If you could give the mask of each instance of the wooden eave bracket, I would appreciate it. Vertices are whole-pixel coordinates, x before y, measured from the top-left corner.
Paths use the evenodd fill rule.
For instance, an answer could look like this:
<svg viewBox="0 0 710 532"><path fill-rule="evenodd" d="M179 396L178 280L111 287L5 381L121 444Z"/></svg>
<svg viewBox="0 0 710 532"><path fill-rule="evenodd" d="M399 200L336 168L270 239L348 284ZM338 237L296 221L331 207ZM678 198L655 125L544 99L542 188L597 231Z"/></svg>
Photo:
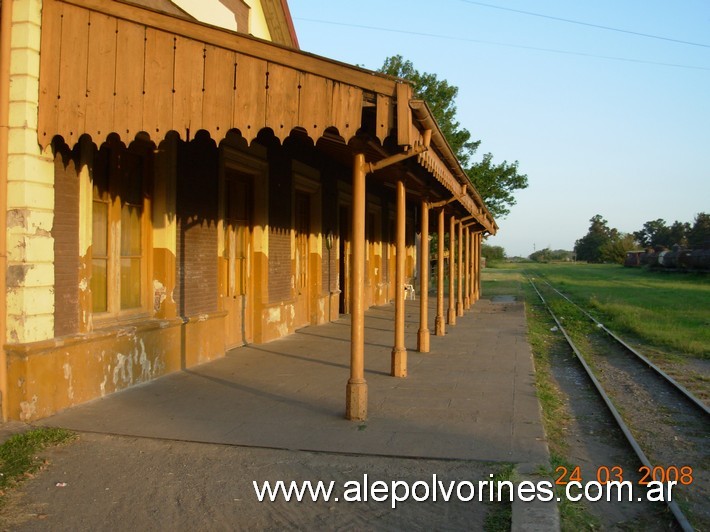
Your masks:
<svg viewBox="0 0 710 532"><path fill-rule="evenodd" d="M366 163L366 169L368 173L373 173L377 171L410 158L414 157L428 150L431 138L431 130L425 130L424 133L423 143L412 147L401 153L390 156L373 163Z"/></svg>
<svg viewBox="0 0 710 532"><path fill-rule="evenodd" d="M429 208L435 208L442 207L451 203L455 201L460 201L467 196L467 191L468 185L463 183L460 194L453 196L447 200L443 200L436 202L429 203Z"/></svg>

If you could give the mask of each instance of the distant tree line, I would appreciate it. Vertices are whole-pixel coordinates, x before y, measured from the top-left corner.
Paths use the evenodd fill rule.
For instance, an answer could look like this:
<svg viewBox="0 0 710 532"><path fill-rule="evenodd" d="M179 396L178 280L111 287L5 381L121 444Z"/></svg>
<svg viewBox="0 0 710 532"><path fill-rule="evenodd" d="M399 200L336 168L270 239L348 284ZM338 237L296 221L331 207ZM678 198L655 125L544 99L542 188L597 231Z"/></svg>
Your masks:
<svg viewBox="0 0 710 532"><path fill-rule="evenodd" d="M632 233L642 248L670 248L677 244L685 248L699 249L710 242L710 214L701 213L696 216L693 224L676 221L669 227L663 219L659 219L646 222L641 230Z"/></svg>
<svg viewBox="0 0 710 532"><path fill-rule="evenodd" d="M574 249L577 260L598 263L610 262L623 263L627 251L651 248L657 250L670 248L676 244L682 247L694 249L710 245L710 214L700 213L695 218L693 224L676 221L669 226L663 219L659 219L646 222L641 230L630 233L623 233L614 228L610 228L607 221L600 215L596 215L590 219L590 226L587 235L576 241Z"/></svg>
<svg viewBox="0 0 710 532"><path fill-rule="evenodd" d="M537 250L529 256L529 259L538 262L572 261L574 257L574 253L572 251L559 249L557 250L552 250L548 247L541 250Z"/></svg>
<svg viewBox="0 0 710 532"><path fill-rule="evenodd" d="M486 258L487 262L496 261L502 261L506 258L505 249L501 246L495 246L483 243L481 249L481 255Z"/></svg>

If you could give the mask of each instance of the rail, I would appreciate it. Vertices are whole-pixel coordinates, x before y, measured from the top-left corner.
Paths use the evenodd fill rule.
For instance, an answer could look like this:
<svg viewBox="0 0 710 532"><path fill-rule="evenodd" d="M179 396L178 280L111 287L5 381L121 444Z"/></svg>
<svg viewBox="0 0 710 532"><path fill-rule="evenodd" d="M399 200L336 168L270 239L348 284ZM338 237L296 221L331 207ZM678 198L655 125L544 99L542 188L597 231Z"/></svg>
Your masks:
<svg viewBox="0 0 710 532"><path fill-rule="evenodd" d="M542 302L560 330L563 334L568 344L584 368L590 380L591 380L625 437L643 465L653 470L652 464L634 437L632 433L594 373L558 318L553 311L531 278L528 278L528 280ZM695 530L686 517L675 500L668 500L666 503L681 529L687 532L691 532ZM707 413L707 407L703 410ZM616 335L612 336L616 339Z"/></svg>
<svg viewBox="0 0 710 532"><path fill-rule="evenodd" d="M705 412L705 414L710 415L710 408L702 401L646 357L631 346L616 334L595 318L583 308L577 304L566 295L553 286L546 280L543 281L554 291L580 311L608 335L621 345L628 351L640 359L651 369L664 379L681 393L690 401Z"/></svg>

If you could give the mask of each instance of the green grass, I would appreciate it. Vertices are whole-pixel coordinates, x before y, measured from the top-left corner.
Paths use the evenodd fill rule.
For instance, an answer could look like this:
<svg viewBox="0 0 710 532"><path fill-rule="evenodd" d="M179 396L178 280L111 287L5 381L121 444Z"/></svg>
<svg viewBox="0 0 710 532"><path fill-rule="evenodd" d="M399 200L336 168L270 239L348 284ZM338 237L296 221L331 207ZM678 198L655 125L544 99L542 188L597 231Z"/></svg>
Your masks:
<svg viewBox="0 0 710 532"><path fill-rule="evenodd" d="M559 334L554 334L549 330L556 324L540 301L537 295L530 285L526 284L524 289L527 308L528 337L533 353L535 364L535 374L537 394L543 414L543 422L550 451L550 469L542 472L545 476L553 478L557 466L564 466L571 470L570 462L566 458L568 446L565 436L570 417L564 397L552 376L552 359L553 355L569 356L569 349ZM600 528L599 521L592 515L581 501L572 502L567 499L563 489L557 489L556 496L562 499L558 505L562 531L596 530Z"/></svg>
<svg viewBox="0 0 710 532"><path fill-rule="evenodd" d="M561 518L561 530L570 532L583 530L588 531L601 530L601 525L599 519L592 515L581 501L570 501L566 496L566 491L563 486L555 486L556 496L561 499L558 506ZM550 471L545 473L550 477L555 477L554 473L560 465L571 471L575 467L565 458L555 453L551 453L550 463L551 467Z"/></svg>
<svg viewBox="0 0 710 532"><path fill-rule="evenodd" d="M497 501L491 504L491 508L486 516L484 527L485 532L506 532L511 529L512 519L512 504L507 500L502 501ZM512 464L505 464L494 476L491 480L495 483L505 481L515 482L515 466Z"/></svg>
<svg viewBox="0 0 710 532"><path fill-rule="evenodd" d="M519 299L523 299L524 295L523 286L527 283L521 270L509 269L485 269L482 279L482 297L489 298L499 295L512 295Z"/></svg>
<svg viewBox="0 0 710 532"><path fill-rule="evenodd" d="M535 374L537 395L541 405L543 416L543 422L551 455L549 468L543 468L540 474L553 479L555 469L560 465L564 465L571 469L569 462L565 457L568 451L565 435L570 416L563 396L553 379L551 371L552 357L556 354L568 354L568 349L559 334L553 334L550 330L555 324L546 309L541 304L537 295L525 278L521 267L500 269L486 269L482 278L482 296L488 298L497 295L513 295L526 301L528 337L533 353L535 364ZM581 501L573 502L566 499L564 489L555 494L563 500L557 505L560 512L561 526L563 531L599 530L599 522L587 509ZM503 527L497 528L491 525L490 530L503 530ZM497 517L491 517L494 523Z"/></svg>
<svg viewBox="0 0 710 532"><path fill-rule="evenodd" d="M67 430L55 428L39 428L20 434L14 435L0 446L0 495L21 480L39 469L44 462L36 455L47 447L67 442L74 438L74 434Z"/></svg>
<svg viewBox="0 0 710 532"><path fill-rule="evenodd" d="M554 334L549 330L556 325L525 278L525 274L547 279L611 329L632 340L643 344L646 351L653 350L656 354L670 360L691 357L710 359L710 277L696 274L674 274L634 269L613 265L596 265L561 263L547 264L525 263L521 264L502 264L484 270L482 291L485 298L501 295L513 295L526 301L528 336L535 360L537 393L543 412L543 421L551 454L550 469L540 472L549 476L560 464L569 468L568 447L565 437L565 430L571 419L562 394L552 376L552 358L569 351L559 334ZM562 530L597 530L601 525L582 503L564 500L564 494L557 494L563 498L559 505ZM591 322L573 318L577 313L569 303L553 298L551 304L558 315L570 318L564 326L579 340L587 340L594 328Z"/></svg>
<svg viewBox="0 0 710 532"><path fill-rule="evenodd" d="M532 275L544 277L582 306L588 309L611 329L653 346L700 358L710 358L710 276L697 274L686 274L648 271L643 269L626 268L616 265L561 264L532 264L518 265Z"/></svg>

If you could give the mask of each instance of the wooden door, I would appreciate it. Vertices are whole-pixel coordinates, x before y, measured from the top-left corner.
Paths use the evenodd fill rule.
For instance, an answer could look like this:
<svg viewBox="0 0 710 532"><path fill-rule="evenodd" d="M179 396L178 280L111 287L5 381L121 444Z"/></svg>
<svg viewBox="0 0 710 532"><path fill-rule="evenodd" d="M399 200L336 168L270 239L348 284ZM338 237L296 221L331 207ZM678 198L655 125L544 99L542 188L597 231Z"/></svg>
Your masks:
<svg viewBox="0 0 710 532"><path fill-rule="evenodd" d="M227 311L226 322L226 339L227 349L251 342L253 336L252 290L249 281L249 271L251 264L251 206L253 202L251 177L232 170L227 170L225 176L225 202L224 245L226 264L226 283L223 308Z"/></svg>
<svg viewBox="0 0 710 532"><path fill-rule="evenodd" d="M310 324L310 302L311 298L310 287L309 241L311 230L311 196L303 191L296 191L294 201L295 257L295 304L296 308L295 327L301 327Z"/></svg>
<svg viewBox="0 0 710 532"><path fill-rule="evenodd" d="M339 313L346 314L350 313L349 298L349 277L350 256L349 252L350 234L349 230L350 222L349 209L342 205L339 210L339 273L338 277L339 287Z"/></svg>

